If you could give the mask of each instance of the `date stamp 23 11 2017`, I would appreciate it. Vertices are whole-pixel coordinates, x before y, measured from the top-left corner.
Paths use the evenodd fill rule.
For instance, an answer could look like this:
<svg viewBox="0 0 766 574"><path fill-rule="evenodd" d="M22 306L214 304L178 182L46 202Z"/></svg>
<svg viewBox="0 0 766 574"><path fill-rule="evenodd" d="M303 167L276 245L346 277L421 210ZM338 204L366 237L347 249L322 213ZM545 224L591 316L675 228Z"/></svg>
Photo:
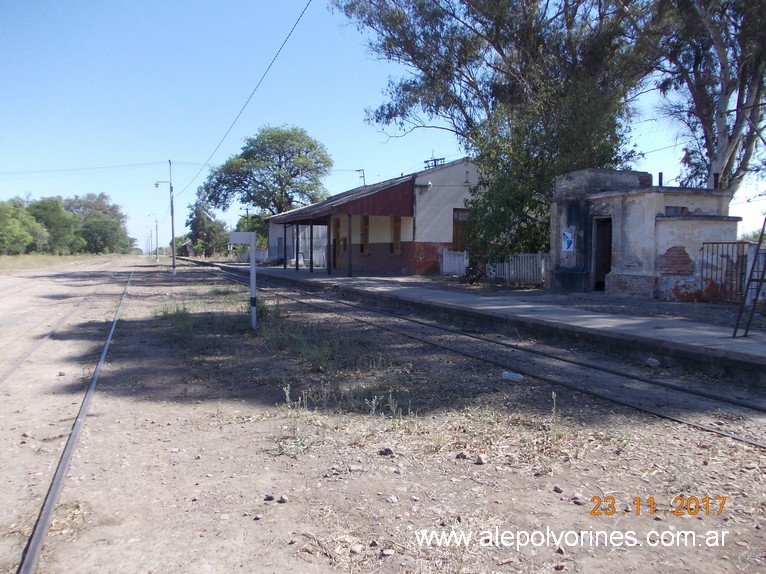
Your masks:
<svg viewBox="0 0 766 574"><path fill-rule="evenodd" d="M720 515L723 511L727 500L726 496L703 497L679 495L672 499L669 510L662 510L655 504L655 497L636 497L632 499L632 508L626 504L621 508L614 496L593 496L590 500L593 505L589 514L595 516L610 516L619 514L623 515L631 513L638 515L670 515L674 516L697 515Z"/></svg>

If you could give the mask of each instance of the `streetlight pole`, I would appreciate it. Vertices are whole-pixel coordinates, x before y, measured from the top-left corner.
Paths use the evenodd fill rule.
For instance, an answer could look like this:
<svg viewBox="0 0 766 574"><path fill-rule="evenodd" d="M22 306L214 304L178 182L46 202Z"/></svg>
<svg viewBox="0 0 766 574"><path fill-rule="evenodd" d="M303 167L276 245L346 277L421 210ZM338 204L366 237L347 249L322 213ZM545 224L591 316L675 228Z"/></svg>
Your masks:
<svg viewBox="0 0 766 574"><path fill-rule="evenodd" d="M158 215L154 214L155 222L155 233L156 241L155 250L156 264L159 264L159 244L158 227L157 216Z"/></svg>
<svg viewBox="0 0 766 574"><path fill-rule="evenodd" d="M158 188L160 183L168 183L170 191L170 204L171 226L171 232L172 236L171 245L172 269L172 275L176 276L176 266L175 243L174 218L174 204L173 197L172 174L172 165L171 160L168 160L169 166L169 180L167 181L162 180L155 182L155 187Z"/></svg>
<svg viewBox="0 0 766 574"><path fill-rule="evenodd" d="M156 240L155 245L155 253L156 263L159 264L159 243L158 226L157 213L151 213L148 217L154 216L155 224L155 236Z"/></svg>

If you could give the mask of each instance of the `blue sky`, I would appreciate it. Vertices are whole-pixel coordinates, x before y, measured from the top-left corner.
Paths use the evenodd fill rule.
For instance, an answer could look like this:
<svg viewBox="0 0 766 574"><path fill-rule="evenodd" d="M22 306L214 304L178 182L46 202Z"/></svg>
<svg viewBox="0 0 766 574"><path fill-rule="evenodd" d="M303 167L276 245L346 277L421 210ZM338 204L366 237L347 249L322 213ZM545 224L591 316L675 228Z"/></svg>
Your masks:
<svg viewBox="0 0 766 574"><path fill-rule="evenodd" d="M154 181L169 179L168 160L173 162L176 232L180 235L196 190L208 174L204 165L240 111L305 6L307 0L127 1L72 0L68 2L7 0L0 9L0 198L64 196L106 192L129 215L128 232L145 248L157 214L162 244L170 241L169 186L154 187ZM367 184L418 170L431 156L454 160L464 155L453 135L440 130L421 130L393 139L365 122L365 109L380 105L389 78L407 74L405 69L378 59L367 50L364 36L340 14L332 13L324 1L313 0L265 79L209 163L218 165L240 150L244 140L265 125L299 126L327 147L336 167L324 184L332 195L362 184L358 170L364 168ZM681 153L673 125L653 119L658 115L647 102L636 126L636 142L648 155L635 167L656 174L663 171L666 184L678 176L677 159ZM763 184L754 182L734 197L731 214L747 216L746 230L760 227L765 201L746 203L745 199L763 191ZM238 206L218 215L234 224L240 211Z"/></svg>

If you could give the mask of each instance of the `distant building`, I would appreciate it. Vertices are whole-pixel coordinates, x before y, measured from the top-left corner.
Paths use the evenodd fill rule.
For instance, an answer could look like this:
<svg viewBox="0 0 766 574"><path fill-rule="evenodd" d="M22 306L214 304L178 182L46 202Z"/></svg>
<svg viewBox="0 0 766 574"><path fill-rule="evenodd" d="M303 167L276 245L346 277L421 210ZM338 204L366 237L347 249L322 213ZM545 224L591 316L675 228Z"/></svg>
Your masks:
<svg viewBox="0 0 766 574"><path fill-rule="evenodd" d="M194 257L194 251L193 246L191 240L187 240L178 247L177 252L178 255L186 257Z"/></svg>
<svg viewBox="0 0 766 574"><path fill-rule="evenodd" d="M469 196L469 189L478 182L476 166L466 158L375 184L365 185L333 196L322 202L269 217L269 259L282 261L285 265L324 266L329 274L362 274L410 275L439 273L440 254L443 249L464 249L464 228L467 217L465 201Z"/></svg>
<svg viewBox="0 0 766 574"><path fill-rule="evenodd" d="M604 291L611 294L628 294L651 298L686 300L702 298L703 285L702 272L707 263L703 258L703 244L709 242L735 242L737 233L737 223L741 218L728 216L729 194L723 190L653 186L651 173L586 168L558 177L551 209L551 256L550 281L545 282L553 288L570 291Z"/></svg>

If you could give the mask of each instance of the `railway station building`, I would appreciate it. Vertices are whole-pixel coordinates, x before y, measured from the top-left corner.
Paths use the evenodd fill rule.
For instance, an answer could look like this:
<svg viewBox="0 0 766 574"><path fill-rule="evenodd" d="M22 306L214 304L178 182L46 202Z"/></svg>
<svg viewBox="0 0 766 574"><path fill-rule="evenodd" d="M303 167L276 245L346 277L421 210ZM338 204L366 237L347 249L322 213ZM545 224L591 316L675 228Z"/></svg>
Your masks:
<svg viewBox="0 0 766 574"><path fill-rule="evenodd" d="M476 164L466 158L448 163L442 163L415 173L360 187L335 195L324 201L269 217L269 259L281 261L285 267L324 267L328 274L349 275L423 275L439 273L440 254L443 249L464 249L464 228L468 212L464 205L471 187L478 183Z"/></svg>
<svg viewBox="0 0 766 574"><path fill-rule="evenodd" d="M737 223L741 218L728 216L728 207L732 195L720 189L664 187L661 181L655 187L651 173L602 169L583 169L557 178L551 210L551 263L546 284L555 289L566 291L604 291L609 294L624 294L671 300L704 300L707 291L729 288L733 275L742 273L742 264L734 254L707 251L708 246L736 245ZM718 277L715 284L707 277Z"/></svg>

